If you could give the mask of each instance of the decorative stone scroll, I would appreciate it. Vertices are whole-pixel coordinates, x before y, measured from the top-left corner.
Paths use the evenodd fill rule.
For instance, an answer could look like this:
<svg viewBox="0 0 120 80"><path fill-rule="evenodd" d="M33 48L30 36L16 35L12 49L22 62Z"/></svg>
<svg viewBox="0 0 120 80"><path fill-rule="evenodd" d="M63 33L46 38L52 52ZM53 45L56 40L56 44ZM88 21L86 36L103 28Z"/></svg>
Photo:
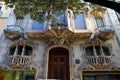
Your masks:
<svg viewBox="0 0 120 80"><path fill-rule="evenodd" d="M102 18L103 17L105 13L105 9L100 7L96 9L93 9L91 12L91 14L96 18Z"/></svg>

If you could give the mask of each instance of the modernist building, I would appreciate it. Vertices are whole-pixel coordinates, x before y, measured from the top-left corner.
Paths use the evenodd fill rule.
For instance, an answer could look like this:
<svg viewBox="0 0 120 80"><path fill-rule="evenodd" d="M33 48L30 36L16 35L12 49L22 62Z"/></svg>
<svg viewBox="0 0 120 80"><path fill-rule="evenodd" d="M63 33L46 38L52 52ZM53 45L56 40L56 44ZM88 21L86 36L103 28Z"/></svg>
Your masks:
<svg viewBox="0 0 120 80"><path fill-rule="evenodd" d="M41 23L37 21L30 19L30 15L29 14L23 17L18 18L20 17L15 16L14 12L14 8L10 8L6 6L1 1L0 6L1 6L0 25L0 80L42 80L50 79L73 80L119 80L120 78L120 41L119 30L120 26L119 21L115 12L116 11L106 8L100 7L95 9L89 8L88 8L77 14L70 10L69 9L64 12L61 13L61 15L54 14L54 16L51 22L47 22Z"/></svg>

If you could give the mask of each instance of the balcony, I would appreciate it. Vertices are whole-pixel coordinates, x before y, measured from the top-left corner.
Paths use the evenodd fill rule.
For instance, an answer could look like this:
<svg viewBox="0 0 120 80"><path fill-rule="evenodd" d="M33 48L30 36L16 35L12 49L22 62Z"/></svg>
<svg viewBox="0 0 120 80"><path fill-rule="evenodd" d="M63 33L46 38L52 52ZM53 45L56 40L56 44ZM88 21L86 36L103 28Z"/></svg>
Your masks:
<svg viewBox="0 0 120 80"><path fill-rule="evenodd" d="M8 62L9 65L13 68L21 68L26 65L29 64L31 60L31 56L27 56L15 55L17 56L13 55L15 56L7 56Z"/></svg>
<svg viewBox="0 0 120 80"><path fill-rule="evenodd" d="M103 69L107 67L108 67L108 66L111 62L111 56L86 56L86 59L88 63L98 69Z"/></svg>
<svg viewBox="0 0 120 80"><path fill-rule="evenodd" d="M94 33L91 35L91 39L92 39L96 37L104 41L108 40L112 38L113 38L114 34L114 28L111 26L104 26L102 27L103 26L96 28Z"/></svg>
<svg viewBox="0 0 120 80"><path fill-rule="evenodd" d="M23 28L17 25L8 25L6 29L4 29L4 31L5 37L11 40L14 40L20 38L22 35L23 37L24 32Z"/></svg>

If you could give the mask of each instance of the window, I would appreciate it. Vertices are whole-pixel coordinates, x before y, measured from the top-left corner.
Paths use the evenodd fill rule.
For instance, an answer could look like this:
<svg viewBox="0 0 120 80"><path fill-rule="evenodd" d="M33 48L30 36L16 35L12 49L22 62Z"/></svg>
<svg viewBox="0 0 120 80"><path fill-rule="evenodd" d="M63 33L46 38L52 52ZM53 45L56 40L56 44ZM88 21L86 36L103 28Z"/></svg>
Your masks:
<svg viewBox="0 0 120 80"><path fill-rule="evenodd" d="M32 55L32 47L26 46L25 47L25 53L23 54L28 55Z"/></svg>
<svg viewBox="0 0 120 80"><path fill-rule="evenodd" d="M97 27L103 27L104 25L102 18L96 18Z"/></svg>
<svg viewBox="0 0 120 80"><path fill-rule="evenodd" d="M15 47L14 47L10 49L9 55L13 55L15 51Z"/></svg>
<svg viewBox="0 0 120 80"><path fill-rule="evenodd" d="M98 72L96 71L91 72L93 71L89 72L91 71L86 72L88 71L84 72L83 73L83 80L119 80L120 78L120 77L119 73L117 73L113 71L114 72L110 71L110 73L108 70L107 72L103 71L105 72L101 71Z"/></svg>
<svg viewBox="0 0 120 80"><path fill-rule="evenodd" d="M25 80L35 80L35 76L32 74L28 74L25 76Z"/></svg>
<svg viewBox="0 0 120 80"><path fill-rule="evenodd" d="M32 47L28 46L20 45L19 46L15 46L11 48L10 49L9 55L15 55L13 54L20 55L24 55L28 56L32 55Z"/></svg>
<svg viewBox="0 0 120 80"><path fill-rule="evenodd" d="M86 54L89 56L94 56L93 50L91 46L89 47L87 47L86 50Z"/></svg>
<svg viewBox="0 0 120 80"><path fill-rule="evenodd" d="M75 19L74 17L75 28L78 29L86 29L85 19L84 14L85 13L80 13L78 14L74 13Z"/></svg>
<svg viewBox="0 0 120 80"><path fill-rule="evenodd" d="M54 12L54 16L52 22L53 23L61 23L65 24L65 12L64 11L60 11L55 13Z"/></svg>
<svg viewBox="0 0 120 80"><path fill-rule="evenodd" d="M37 21L33 21L33 25L32 29L35 30L43 30L44 24Z"/></svg>
<svg viewBox="0 0 120 80"><path fill-rule="evenodd" d="M100 56L100 54L101 56L103 52L103 55L108 56L110 56L110 52L109 49L103 46L95 45L97 46L90 46L86 48L85 49L86 55L89 56L94 56L96 52L96 55ZM94 49L95 49L95 50L94 51Z"/></svg>

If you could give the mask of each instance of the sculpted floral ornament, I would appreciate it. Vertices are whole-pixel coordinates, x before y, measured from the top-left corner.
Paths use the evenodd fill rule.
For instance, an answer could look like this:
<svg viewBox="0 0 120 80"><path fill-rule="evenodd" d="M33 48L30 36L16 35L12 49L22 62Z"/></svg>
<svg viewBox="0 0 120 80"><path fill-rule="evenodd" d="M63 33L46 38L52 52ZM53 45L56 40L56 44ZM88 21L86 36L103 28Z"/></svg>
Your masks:
<svg viewBox="0 0 120 80"><path fill-rule="evenodd" d="M96 18L102 18L103 17L105 13L105 9L100 7L96 9L93 9L91 12L91 14Z"/></svg>

